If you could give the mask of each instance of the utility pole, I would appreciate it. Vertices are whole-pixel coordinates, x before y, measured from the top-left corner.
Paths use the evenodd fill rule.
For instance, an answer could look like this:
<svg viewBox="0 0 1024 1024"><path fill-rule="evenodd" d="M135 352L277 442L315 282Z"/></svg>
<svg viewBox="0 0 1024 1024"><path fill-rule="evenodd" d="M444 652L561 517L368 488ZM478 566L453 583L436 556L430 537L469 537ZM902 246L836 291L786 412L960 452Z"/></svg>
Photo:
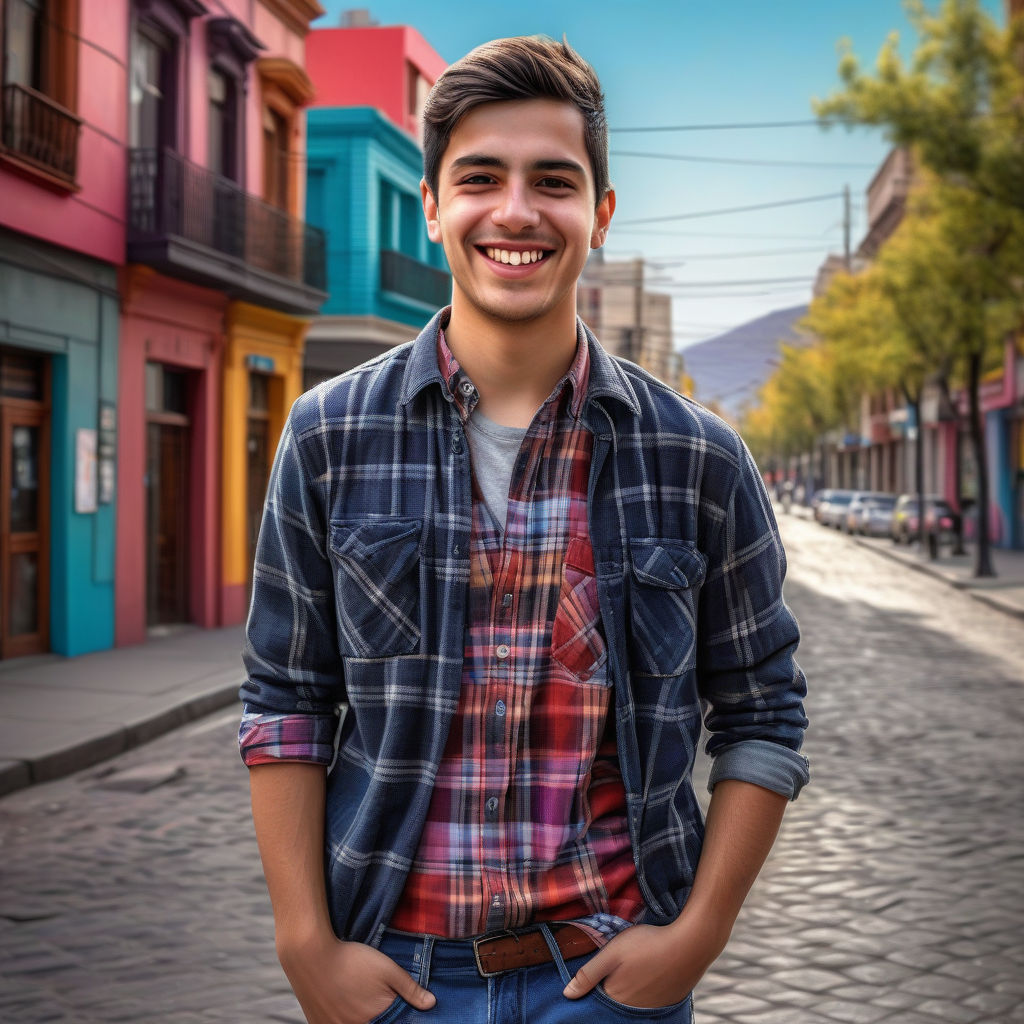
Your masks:
<svg viewBox="0 0 1024 1024"><path fill-rule="evenodd" d="M851 253L851 211L850 188L848 184L844 186L843 193L844 210L843 217L844 259L844 266L848 273L852 270Z"/></svg>

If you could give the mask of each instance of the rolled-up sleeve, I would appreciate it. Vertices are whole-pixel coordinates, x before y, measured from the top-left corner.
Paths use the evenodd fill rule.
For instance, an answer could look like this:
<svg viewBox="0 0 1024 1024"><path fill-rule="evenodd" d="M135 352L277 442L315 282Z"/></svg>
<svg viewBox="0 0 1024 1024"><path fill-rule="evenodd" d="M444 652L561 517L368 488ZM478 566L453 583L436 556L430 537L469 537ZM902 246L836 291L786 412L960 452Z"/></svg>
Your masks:
<svg viewBox="0 0 1024 1024"><path fill-rule="evenodd" d="M698 670L701 694L706 703L705 724L710 734L706 752L714 758L708 788L728 778L755 783L794 800L809 779L808 760L799 753L807 723L802 703L806 693L806 678L794 659L800 635L795 618L782 598L786 559L770 503L754 461L740 440L737 476L720 519L715 540L709 546L707 572L700 600L701 633Z"/></svg>
<svg viewBox="0 0 1024 1024"><path fill-rule="evenodd" d="M254 564L252 594L243 659L247 675L239 693L245 707L239 734L240 754L247 765L286 760L329 764L332 758L339 704L344 700L344 681L337 647L333 582L328 545L326 488L329 477L322 453L319 458L302 448L324 450L315 409L315 391L302 397L294 406L282 433L270 478Z"/></svg>

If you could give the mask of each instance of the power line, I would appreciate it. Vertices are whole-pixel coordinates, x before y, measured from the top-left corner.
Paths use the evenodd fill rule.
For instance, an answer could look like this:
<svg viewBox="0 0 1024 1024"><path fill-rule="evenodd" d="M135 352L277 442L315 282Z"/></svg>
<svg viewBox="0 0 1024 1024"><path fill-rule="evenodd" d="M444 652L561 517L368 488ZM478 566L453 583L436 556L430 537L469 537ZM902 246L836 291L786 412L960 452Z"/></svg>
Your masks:
<svg viewBox="0 0 1024 1024"><path fill-rule="evenodd" d="M840 120L814 119L785 121L732 123L690 124L613 128L609 128L609 132L620 134L631 133L651 133L717 130L756 129L770 129L813 126L819 127L847 123Z"/></svg>
<svg viewBox="0 0 1024 1024"><path fill-rule="evenodd" d="M840 192L745 206L654 217L630 219L618 222L621 225L632 225L664 222L757 211L761 210L843 198L844 193Z"/></svg>
<svg viewBox="0 0 1024 1024"><path fill-rule="evenodd" d="M870 169L878 167L878 163L769 160L706 156L687 154L677 154L612 150L609 155L613 157L630 157L691 162L752 166L792 168Z"/></svg>
<svg viewBox="0 0 1024 1024"><path fill-rule="evenodd" d="M814 281L814 277L805 275L772 278L750 279L736 279L713 281L671 281L668 287L723 287L789 283Z"/></svg>
<svg viewBox="0 0 1024 1024"><path fill-rule="evenodd" d="M797 247L769 250L754 250L718 253L704 253L645 258L649 265L662 268L683 265L688 262L715 260L769 257L798 254L819 253L826 247L822 245L807 247Z"/></svg>
<svg viewBox="0 0 1024 1024"><path fill-rule="evenodd" d="M841 225L839 221L824 230L821 235L799 235L715 232L695 232L688 230L681 230L661 232L653 229L643 228L627 228L621 233L653 235L668 237L756 240L783 241L816 241L821 242L824 235L837 230ZM613 225L618 228L618 222L613 220ZM626 258L612 256L609 258Z"/></svg>

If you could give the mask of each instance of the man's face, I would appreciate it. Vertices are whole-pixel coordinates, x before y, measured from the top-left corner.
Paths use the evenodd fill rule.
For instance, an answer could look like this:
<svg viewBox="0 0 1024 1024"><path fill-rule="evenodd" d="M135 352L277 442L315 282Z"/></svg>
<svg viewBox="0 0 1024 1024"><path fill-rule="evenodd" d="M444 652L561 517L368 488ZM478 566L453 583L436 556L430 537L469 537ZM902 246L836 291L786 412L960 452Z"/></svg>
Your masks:
<svg viewBox="0 0 1024 1024"><path fill-rule="evenodd" d="M547 99L487 103L475 108L459 122L442 157L436 198L422 182L421 188L430 239L442 244L453 275L455 309L467 305L493 320L505 323L533 321L554 311L575 313L576 285L590 249L602 245L614 206L614 194L610 192L596 206L592 171L585 145L583 115L570 103Z"/></svg>

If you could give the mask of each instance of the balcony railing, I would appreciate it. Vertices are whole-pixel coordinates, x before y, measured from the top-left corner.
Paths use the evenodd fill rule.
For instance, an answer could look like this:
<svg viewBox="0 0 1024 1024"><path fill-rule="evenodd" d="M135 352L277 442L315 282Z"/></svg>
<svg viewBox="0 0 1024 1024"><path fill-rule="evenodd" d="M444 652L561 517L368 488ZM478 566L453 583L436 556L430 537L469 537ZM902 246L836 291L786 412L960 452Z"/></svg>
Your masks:
<svg viewBox="0 0 1024 1024"><path fill-rule="evenodd" d="M381 250L380 288L413 299L435 308L447 305L451 300L451 277L447 272L430 266L397 251Z"/></svg>
<svg viewBox="0 0 1024 1024"><path fill-rule="evenodd" d="M198 249L229 258L210 265L206 273L214 285L238 283L244 297L259 298L259 282L250 280L252 269L320 293L326 288L326 249L324 232L245 192L237 184L191 162L170 150L132 149L129 153L129 244L136 247L135 259L148 262L139 252L155 243L164 263L176 263L172 243L181 240ZM188 257L188 266L195 270L196 260ZM186 257L178 259L185 270Z"/></svg>
<svg viewBox="0 0 1024 1024"><path fill-rule="evenodd" d="M4 149L19 160L54 176L69 185L74 185L76 176L78 139L81 120L44 94L16 83L10 83L3 86L2 144Z"/></svg>

